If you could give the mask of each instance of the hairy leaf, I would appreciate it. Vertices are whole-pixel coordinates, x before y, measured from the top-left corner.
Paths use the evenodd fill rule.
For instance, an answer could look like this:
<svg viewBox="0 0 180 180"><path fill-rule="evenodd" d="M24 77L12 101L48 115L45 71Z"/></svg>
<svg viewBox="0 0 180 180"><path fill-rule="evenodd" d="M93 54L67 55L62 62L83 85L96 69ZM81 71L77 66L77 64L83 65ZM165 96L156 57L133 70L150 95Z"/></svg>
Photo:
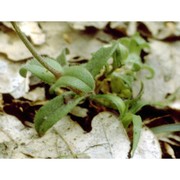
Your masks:
<svg viewBox="0 0 180 180"><path fill-rule="evenodd" d="M130 112L127 112L121 120L123 125L125 129L128 128L128 127L132 121L132 116L134 115Z"/></svg>
<svg viewBox="0 0 180 180"><path fill-rule="evenodd" d="M58 121L69 113L83 98L83 97L78 96L71 92L66 92L68 93L65 93L56 97L48 102L42 107L40 109L36 114L35 117L35 128L39 135L42 135L49 129Z"/></svg>
<svg viewBox="0 0 180 180"><path fill-rule="evenodd" d="M89 86L92 89L94 89L95 85L95 81L92 75L91 74L85 67L81 66L70 66L72 67L68 67L64 69L64 74L62 75L67 76L65 75L70 76L71 76L75 77L79 79Z"/></svg>
<svg viewBox="0 0 180 180"><path fill-rule="evenodd" d="M122 98L130 98L132 95L132 88L131 90L133 80L133 76L131 75L127 75L124 73L122 69L119 68L111 74L110 79L111 77L110 85L112 92L115 93Z"/></svg>
<svg viewBox="0 0 180 180"><path fill-rule="evenodd" d="M131 152L131 156L133 156L138 144L140 138L142 126L142 120L140 116L134 115L132 116L133 128L133 143Z"/></svg>
<svg viewBox="0 0 180 180"><path fill-rule="evenodd" d="M122 65L122 61L123 63L124 61L128 56L128 49L123 45L119 43L116 50L113 54L113 67L114 69L118 68Z"/></svg>
<svg viewBox="0 0 180 180"><path fill-rule="evenodd" d="M52 92L56 90L56 88L63 87L69 88L70 89L77 93L84 93L93 92L95 86L95 82L91 74L85 67L79 66L70 66L72 67L68 67L64 68L64 72L63 76L58 79L52 86L50 89L50 92Z"/></svg>
<svg viewBox="0 0 180 180"><path fill-rule="evenodd" d="M97 51L98 52L93 53L92 57L88 63L87 62L86 67L90 72L93 76L94 77L98 74L103 67L112 56L116 49L118 45L118 42L114 42L112 45L108 45L104 46Z"/></svg>
<svg viewBox="0 0 180 180"><path fill-rule="evenodd" d="M26 76L28 70L29 71L33 74L33 75L37 77L43 81L49 84L50 84L54 83L56 79L54 75L40 64L34 57L33 59L32 59L25 64L20 70L20 74L24 77ZM47 58L44 58L44 59L48 65L55 69L56 71L61 72L63 71L61 65L53 59L49 58L45 57Z"/></svg>
<svg viewBox="0 0 180 180"><path fill-rule="evenodd" d="M69 54L69 49L65 48L64 48L61 53L56 59L57 63L58 61L60 65L63 66L67 65L66 53L67 54Z"/></svg>
<svg viewBox="0 0 180 180"><path fill-rule="evenodd" d="M123 118L124 114L125 116L126 111L126 107L124 101L119 97L115 95L111 94L100 94L98 95L94 95L90 97L92 99L100 103L105 106L116 109L118 110L120 114L120 118Z"/></svg>
<svg viewBox="0 0 180 180"><path fill-rule="evenodd" d="M77 93L77 94L84 93L88 93L93 91L93 89L86 84L84 82L77 78L72 76L63 76L59 78L56 82L56 83L52 85L50 89L50 93L54 93L52 92L57 90L55 89L62 87L67 88Z"/></svg>

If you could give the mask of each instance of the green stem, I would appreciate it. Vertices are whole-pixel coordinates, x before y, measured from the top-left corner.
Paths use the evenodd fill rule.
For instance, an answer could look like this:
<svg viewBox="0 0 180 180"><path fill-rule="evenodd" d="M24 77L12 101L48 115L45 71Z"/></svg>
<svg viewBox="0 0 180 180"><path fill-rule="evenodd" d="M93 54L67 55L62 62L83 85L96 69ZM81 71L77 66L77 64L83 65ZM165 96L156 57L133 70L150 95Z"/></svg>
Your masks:
<svg viewBox="0 0 180 180"><path fill-rule="evenodd" d="M46 63L42 57L38 54L33 46L29 41L24 34L17 25L16 22L11 22L11 23L13 26L16 32L25 45L32 54L36 60L40 63L48 70L58 79L61 75L61 73L57 71Z"/></svg>

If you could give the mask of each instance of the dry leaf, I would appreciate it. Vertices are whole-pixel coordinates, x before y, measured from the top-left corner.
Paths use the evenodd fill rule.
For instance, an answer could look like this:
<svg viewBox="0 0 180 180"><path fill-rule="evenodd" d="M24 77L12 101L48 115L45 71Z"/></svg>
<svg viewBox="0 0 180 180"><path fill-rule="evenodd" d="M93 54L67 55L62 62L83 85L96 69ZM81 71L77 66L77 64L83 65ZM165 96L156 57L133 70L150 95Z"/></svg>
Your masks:
<svg viewBox="0 0 180 180"><path fill-rule="evenodd" d="M21 67L22 63L13 63L9 61L5 58L2 56L0 56L0 93L10 93L14 98L18 98L23 96L27 91L28 93L29 88L28 83L29 85L29 79L27 75L27 78L23 78L19 73L20 65Z"/></svg>
<svg viewBox="0 0 180 180"><path fill-rule="evenodd" d="M74 29L79 30L85 30L87 26L88 27L90 26L93 27L94 27L98 29L104 29L105 27L108 23L109 22L103 22L105 21L101 22L69 22L70 26Z"/></svg>
<svg viewBox="0 0 180 180"><path fill-rule="evenodd" d="M180 65L179 56L180 58L180 42L168 43L166 43L154 40L150 41L151 50L150 54L146 57L146 63L151 66L154 70L155 71L155 75L154 79L148 80L142 77L148 76L147 75L148 71L141 71L138 78L140 80L143 80L144 86L144 92L142 98L147 101L154 103L158 101L162 101L166 98L165 97L167 94L175 92L176 89L180 87L180 80L179 82L180 73L179 69ZM136 85L133 87L135 92L137 93L139 85L139 81L138 81Z"/></svg>
<svg viewBox="0 0 180 180"><path fill-rule="evenodd" d="M29 100L34 101L40 101L45 100L45 89L40 87L38 87L33 90L25 94L23 97Z"/></svg>
<svg viewBox="0 0 180 180"><path fill-rule="evenodd" d="M125 130L122 125L118 118L114 115L108 112L104 112L99 114L93 119L92 126L92 131L89 133L85 132L77 123L66 117L61 120L50 130L42 137L38 137L37 134L33 128L28 128L21 124L21 122L14 117L9 115L4 115L0 116L0 148L1 149L0 157L5 158L71 158L75 157L82 158L123 158L121 159L127 158L130 150L130 142ZM151 131L146 128L144 128L142 132L139 144L137 149L133 158L161 158L161 152L160 147L158 141Z"/></svg>
<svg viewBox="0 0 180 180"><path fill-rule="evenodd" d="M25 33L26 36L30 37L31 40L34 45L43 45L41 44L45 43L46 37L45 35L39 26L37 22L18 22L18 26L19 26L23 33ZM13 29L12 26L9 22L3 22L4 25L8 27Z"/></svg>
<svg viewBox="0 0 180 180"><path fill-rule="evenodd" d="M69 119L65 118L60 121L56 124L54 128L56 133L56 141L54 141L52 137L49 137L51 133L47 133L45 136L38 140L39 142L34 141L27 146L28 154L31 150L31 155L34 156L34 152L37 152L35 157L42 157L49 156L44 152L47 152L50 147L47 142L51 139L51 143L56 142L55 148L59 157L71 156L75 155L84 154L91 158L127 158L130 147L130 143L126 133L122 125L118 119L113 115L109 113L105 112L101 113L95 117L92 123L92 130L90 133L86 133L77 123L72 121ZM54 134L52 130L51 132L52 136ZM38 147L42 149L39 151Z"/></svg>
<svg viewBox="0 0 180 180"><path fill-rule="evenodd" d="M96 116L93 121L93 129L90 133L86 133L77 123L71 120L67 117L58 122L54 128L52 129L42 137L38 139L37 135L32 128L25 128L15 117L7 115L0 116L0 133L4 134L0 138L2 149L5 145L6 151L2 151L1 157L3 153L3 158L14 158L23 157L48 158L53 158L69 156L76 155L82 156L83 154L87 157L94 158L127 158L130 147L130 142L124 129L120 121L113 115L109 113L105 112Z"/></svg>
<svg viewBox="0 0 180 180"><path fill-rule="evenodd" d="M137 149L135 151L135 155L134 153L133 159L155 159L153 158L157 159L161 158L162 154L160 145L156 136L146 127L142 129L141 135L138 145Z"/></svg>

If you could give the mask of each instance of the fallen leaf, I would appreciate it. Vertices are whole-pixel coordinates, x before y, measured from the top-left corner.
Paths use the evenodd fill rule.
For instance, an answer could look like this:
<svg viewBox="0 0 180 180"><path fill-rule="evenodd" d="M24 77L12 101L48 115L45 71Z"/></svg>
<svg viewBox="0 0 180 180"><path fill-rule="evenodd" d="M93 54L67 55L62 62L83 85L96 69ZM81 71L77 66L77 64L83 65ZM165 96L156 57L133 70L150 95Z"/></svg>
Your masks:
<svg viewBox="0 0 180 180"><path fill-rule="evenodd" d="M33 128L26 128L16 117L4 114L5 115L0 115L0 157L3 158L27 158L27 156L23 154L22 150L24 146L27 143L31 141L32 137L36 137L35 132Z"/></svg>
<svg viewBox="0 0 180 180"><path fill-rule="evenodd" d="M27 91L28 93L29 87L29 76L28 76L25 78L21 77L19 73L20 65L21 67L22 63L15 63L8 61L5 57L1 56L0 57L0 93L10 93L14 98L18 98L23 96Z"/></svg>
<svg viewBox="0 0 180 180"><path fill-rule="evenodd" d="M104 22L97 21L99 22L69 22L70 26L74 29L79 30L85 30L87 26L88 27L94 27L98 29L104 29L105 27L108 23L109 22L102 21Z"/></svg>
<svg viewBox="0 0 180 180"><path fill-rule="evenodd" d="M136 159L160 159L162 155L162 154L161 150L160 145L156 136L146 127L144 127L141 132L141 134L137 149L136 149L133 157L131 158Z"/></svg>
<svg viewBox="0 0 180 180"><path fill-rule="evenodd" d="M158 39L164 39L168 37L173 35L175 32L176 27L175 23L171 22L157 22L159 23L155 22L143 22L144 25L148 28L151 33L153 37L153 38Z"/></svg>
<svg viewBox="0 0 180 180"><path fill-rule="evenodd" d="M126 133L120 121L113 115L109 113L105 112L101 113L94 118L92 125L93 129L90 133L86 133L77 123L71 120L67 116L60 121L47 133L43 137L39 138L33 128L25 128L15 117L7 115L0 116L0 133L3 133L5 137L1 136L0 140L2 147L6 146L6 153L4 152L3 158L26 157L27 159L27 156L37 158L53 158L73 156L80 156L85 155L85 157L96 158L127 158L130 147L130 142Z"/></svg>
<svg viewBox="0 0 180 180"><path fill-rule="evenodd" d="M0 148L1 150L0 157L5 158L107 158L119 158L123 159L127 158L130 150L130 142L125 130L122 125L122 124L116 116L108 112L103 112L94 117L92 124L92 131L88 133L83 130L77 123L73 121L68 117L62 119L50 130L42 137L38 137L37 133L35 132L34 128L28 128L23 125L18 119L12 116L8 115L0 115ZM158 141L151 131L144 127L141 134L140 141L136 150L133 158L161 158L161 150Z"/></svg>
<svg viewBox="0 0 180 180"><path fill-rule="evenodd" d="M95 51L101 47L104 43L100 41L96 38L96 36L100 36L93 33L91 34L75 30L71 28L69 24L65 22L40 22L39 25L41 26L41 32L43 32L42 37L40 35L40 38L46 37L45 42L45 43L39 43L44 41L45 40L35 40L41 45L35 46L35 47L38 53L42 55L45 55L56 58L60 53L63 48L67 47L70 51L69 59L70 58L72 58L76 56L81 56L84 58L89 58L91 57L91 53ZM20 61L33 56L31 54L25 46L21 41L14 31L10 31L4 32L0 31L0 40L1 38L0 47L0 52L7 55L8 59L15 61ZM31 28L38 25L33 23L27 26L26 22L24 25L27 36L31 31L35 39L36 33L33 34L33 28ZM40 30L35 30L39 33ZM30 25L30 30L29 28Z"/></svg>
<svg viewBox="0 0 180 180"><path fill-rule="evenodd" d="M43 45L41 44L45 43L46 39L46 37L42 30L41 29L38 24L38 22L18 22L18 26L19 26L23 33L25 33L26 36L30 37L31 40L34 45ZM4 25L8 27L13 29L11 24L8 22L3 22Z"/></svg>
<svg viewBox="0 0 180 180"><path fill-rule="evenodd" d="M112 21L114 22L110 22L110 28L113 29L114 29L118 31L123 33L124 34L128 34L126 35L130 36L134 35L137 31L137 22L124 22Z"/></svg>
<svg viewBox="0 0 180 180"><path fill-rule="evenodd" d="M138 81L133 88L134 88L134 92L138 93L139 82L142 80L144 84L144 92L142 98L147 101L153 103L165 100L166 95L170 94L176 91L180 86L180 80L179 82L180 72L179 70L180 64L179 58L180 54L180 42L168 43L163 42L154 40L151 40L150 43L151 49L150 53L146 58L146 64L150 65L154 70L155 71L155 75L153 79L148 80L144 78L148 72L146 71L141 71L141 72L138 77Z"/></svg>
<svg viewBox="0 0 180 180"><path fill-rule="evenodd" d="M23 97L29 100L34 101L40 101L45 100L45 89L41 87L38 87L33 90L25 94Z"/></svg>
<svg viewBox="0 0 180 180"><path fill-rule="evenodd" d="M69 119L64 118L55 125L54 129L57 135L57 140L56 144L59 156L63 156L83 154L91 158L127 158L130 147L130 143L127 135L120 121L113 115L109 113L105 112L101 113L94 118L92 122L92 130L90 133L86 133L77 123ZM41 143L36 144L35 146L33 142L26 148L36 148L36 149L40 146L42 150L40 152L42 156L44 148L46 152L49 147L43 148ZM43 139L50 135L47 133L42 139ZM45 146L47 146L48 141L42 141L47 143ZM49 137L52 141L54 140ZM38 151L40 150L35 150Z"/></svg>

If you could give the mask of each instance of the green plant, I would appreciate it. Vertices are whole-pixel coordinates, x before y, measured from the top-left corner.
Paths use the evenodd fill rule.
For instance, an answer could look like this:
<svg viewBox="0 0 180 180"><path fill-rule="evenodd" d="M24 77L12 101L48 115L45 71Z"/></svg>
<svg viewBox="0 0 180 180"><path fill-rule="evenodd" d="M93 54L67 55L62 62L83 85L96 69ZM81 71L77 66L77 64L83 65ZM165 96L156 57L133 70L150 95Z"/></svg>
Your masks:
<svg viewBox="0 0 180 180"><path fill-rule="evenodd" d="M27 39L16 24L15 22L11 22L14 28L21 39L34 57L24 65L20 70L20 74L25 78L27 71L29 71L46 83L50 85L50 93L55 93L57 96L48 102L36 113L34 121L36 130L40 136L44 135L48 129L49 129L58 121L74 109L77 105L82 103L86 100L92 103L113 109L118 111L120 115L119 118L122 122L125 128L128 128L131 123L133 124L133 143L131 153L132 156L138 144L141 131L142 123L141 117L136 115L136 112L142 108L146 103L142 102L140 98L143 92L143 85L141 82L141 89L137 97L133 97L132 92L132 85L136 78L137 72L143 69L147 69L151 74L146 78L152 78L154 72L150 67L142 63L142 60L140 54L142 49L146 50L150 47L148 44L138 33L131 37L122 38L112 42L102 47L96 52L92 54L92 58L85 64L71 66L66 59L67 49L63 49L60 55L55 59L48 57L42 57L38 55L32 45Z"/></svg>

